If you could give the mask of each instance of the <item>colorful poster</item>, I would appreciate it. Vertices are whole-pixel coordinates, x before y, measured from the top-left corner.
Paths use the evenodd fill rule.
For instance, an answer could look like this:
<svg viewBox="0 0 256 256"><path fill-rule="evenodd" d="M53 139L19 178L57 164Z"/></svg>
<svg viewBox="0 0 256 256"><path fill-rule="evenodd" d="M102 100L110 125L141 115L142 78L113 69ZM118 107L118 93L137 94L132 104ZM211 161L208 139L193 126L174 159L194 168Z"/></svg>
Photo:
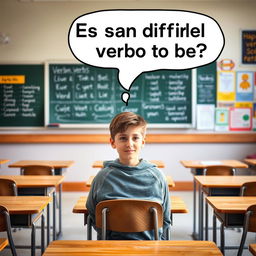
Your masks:
<svg viewBox="0 0 256 256"><path fill-rule="evenodd" d="M248 131L252 129L252 109L250 108L231 108L230 111L230 123L229 121L230 126L229 126L231 131Z"/></svg>
<svg viewBox="0 0 256 256"><path fill-rule="evenodd" d="M218 131L228 131L229 129L229 108L216 108L215 111L215 130Z"/></svg>
<svg viewBox="0 0 256 256"><path fill-rule="evenodd" d="M256 131L256 103L254 103L253 106L253 130Z"/></svg>
<svg viewBox="0 0 256 256"><path fill-rule="evenodd" d="M197 129L200 130L213 130L214 128L214 117L215 105L211 104L207 105L203 104L199 104L198 106L197 104Z"/></svg>
<svg viewBox="0 0 256 256"><path fill-rule="evenodd" d="M241 46L242 50L241 55L242 61L241 59L242 64L256 64L256 53L255 49L256 39L256 30L242 30L241 33Z"/></svg>
<svg viewBox="0 0 256 256"><path fill-rule="evenodd" d="M217 100L220 101L234 101L235 99L235 72L233 71L220 71L218 72L217 83Z"/></svg>
<svg viewBox="0 0 256 256"><path fill-rule="evenodd" d="M236 102L235 105L235 107L240 108L253 108L253 102Z"/></svg>
<svg viewBox="0 0 256 256"><path fill-rule="evenodd" d="M239 101L253 101L254 93L254 72L248 71L237 71L236 74L236 100Z"/></svg>

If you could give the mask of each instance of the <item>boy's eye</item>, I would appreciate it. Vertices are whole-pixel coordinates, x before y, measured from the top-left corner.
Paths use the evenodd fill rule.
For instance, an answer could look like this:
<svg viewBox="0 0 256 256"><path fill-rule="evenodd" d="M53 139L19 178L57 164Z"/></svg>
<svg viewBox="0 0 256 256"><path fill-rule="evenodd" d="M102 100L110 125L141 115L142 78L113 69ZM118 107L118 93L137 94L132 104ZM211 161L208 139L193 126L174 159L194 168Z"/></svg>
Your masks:
<svg viewBox="0 0 256 256"><path fill-rule="evenodd" d="M119 139L122 141L126 140L126 137L120 137Z"/></svg>

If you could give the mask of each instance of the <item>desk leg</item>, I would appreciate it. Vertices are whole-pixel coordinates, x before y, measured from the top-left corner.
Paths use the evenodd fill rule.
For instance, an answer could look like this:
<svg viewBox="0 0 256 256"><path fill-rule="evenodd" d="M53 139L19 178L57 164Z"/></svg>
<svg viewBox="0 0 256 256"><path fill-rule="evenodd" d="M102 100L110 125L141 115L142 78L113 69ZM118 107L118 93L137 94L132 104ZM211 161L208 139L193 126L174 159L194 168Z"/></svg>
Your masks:
<svg viewBox="0 0 256 256"><path fill-rule="evenodd" d="M92 240L92 234L91 219L89 215L87 217L87 240Z"/></svg>
<svg viewBox="0 0 256 256"><path fill-rule="evenodd" d="M199 186L199 221L198 225L199 233L199 240L203 240L203 220L204 218L203 213L204 209L203 200L203 195L204 197L203 192L201 186Z"/></svg>
<svg viewBox="0 0 256 256"><path fill-rule="evenodd" d="M53 192L53 240L56 240L56 192Z"/></svg>
<svg viewBox="0 0 256 256"><path fill-rule="evenodd" d="M205 240L208 241L208 204L205 199Z"/></svg>
<svg viewBox="0 0 256 256"><path fill-rule="evenodd" d="M49 245L50 241L50 204L48 204L47 207L47 247Z"/></svg>
<svg viewBox="0 0 256 256"><path fill-rule="evenodd" d="M196 182L194 178L193 181L193 231L192 236L194 240L197 240L196 227L196 202L197 204L196 200L197 202L196 197Z"/></svg>
<svg viewBox="0 0 256 256"><path fill-rule="evenodd" d="M32 223L31 238L31 256L35 256L35 248L36 250L35 245L35 230L36 232L35 228L36 230L35 223Z"/></svg>
<svg viewBox="0 0 256 256"><path fill-rule="evenodd" d="M213 214L213 242L217 244L216 229L216 217L214 212Z"/></svg>
<svg viewBox="0 0 256 256"><path fill-rule="evenodd" d="M44 212L41 217L41 255L43 255L45 248L45 229L44 231L45 227L45 221Z"/></svg>
<svg viewBox="0 0 256 256"><path fill-rule="evenodd" d="M57 235L58 239L62 234L62 184L60 184L59 187L59 231Z"/></svg>

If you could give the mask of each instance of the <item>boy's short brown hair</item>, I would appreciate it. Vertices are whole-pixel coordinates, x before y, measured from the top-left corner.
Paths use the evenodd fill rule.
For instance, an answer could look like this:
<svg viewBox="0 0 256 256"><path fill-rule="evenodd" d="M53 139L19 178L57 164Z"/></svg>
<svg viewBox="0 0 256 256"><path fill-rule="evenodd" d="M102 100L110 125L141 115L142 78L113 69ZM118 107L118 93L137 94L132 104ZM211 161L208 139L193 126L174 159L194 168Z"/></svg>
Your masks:
<svg viewBox="0 0 256 256"><path fill-rule="evenodd" d="M112 140L114 140L116 134L120 132L123 132L127 130L129 126L138 126L142 127L143 131L143 135L145 134L147 122L144 119L144 118L139 115L132 112L123 112L118 114L112 119L112 120L109 127Z"/></svg>

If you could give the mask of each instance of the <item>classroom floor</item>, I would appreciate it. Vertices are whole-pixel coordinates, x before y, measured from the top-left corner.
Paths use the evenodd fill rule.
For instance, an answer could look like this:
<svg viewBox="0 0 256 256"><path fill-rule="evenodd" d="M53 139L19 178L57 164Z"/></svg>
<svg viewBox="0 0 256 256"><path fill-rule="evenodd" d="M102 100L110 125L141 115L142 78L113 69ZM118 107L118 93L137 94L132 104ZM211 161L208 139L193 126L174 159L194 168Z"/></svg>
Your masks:
<svg viewBox="0 0 256 256"><path fill-rule="evenodd" d="M81 240L86 239L86 230L83 224L83 214L73 214L72 211L74 205L79 197L86 195L85 193L65 192L63 194L63 235L61 239L65 240L70 239L79 239ZM174 240L191 240L192 226L192 207L193 201L192 196L192 192L183 192L179 191L177 192L170 192L174 195L179 196L183 198L189 210L189 214L174 214L174 224L172 228L171 239ZM13 233L15 244L30 244L30 230L26 230L25 229ZM242 233L235 230L226 230L225 234L226 244L229 245L239 245L241 236ZM256 242L255 234L251 233L248 233L246 244ZM29 256L31 251L22 249L17 250L19 256ZM226 250L225 256L232 256L237 254L237 250ZM6 249L0 253L1 256L7 256L11 255L10 249ZM243 256L251 256L248 250L244 250ZM38 229L37 244L40 244L39 237L40 239L40 229ZM37 256L41 255L40 254L40 250L37 250ZM93 233L93 239L97 238L96 237L95 233ZM5 235L2 233L0 233L0 237ZM211 240L211 230L209 233Z"/></svg>

